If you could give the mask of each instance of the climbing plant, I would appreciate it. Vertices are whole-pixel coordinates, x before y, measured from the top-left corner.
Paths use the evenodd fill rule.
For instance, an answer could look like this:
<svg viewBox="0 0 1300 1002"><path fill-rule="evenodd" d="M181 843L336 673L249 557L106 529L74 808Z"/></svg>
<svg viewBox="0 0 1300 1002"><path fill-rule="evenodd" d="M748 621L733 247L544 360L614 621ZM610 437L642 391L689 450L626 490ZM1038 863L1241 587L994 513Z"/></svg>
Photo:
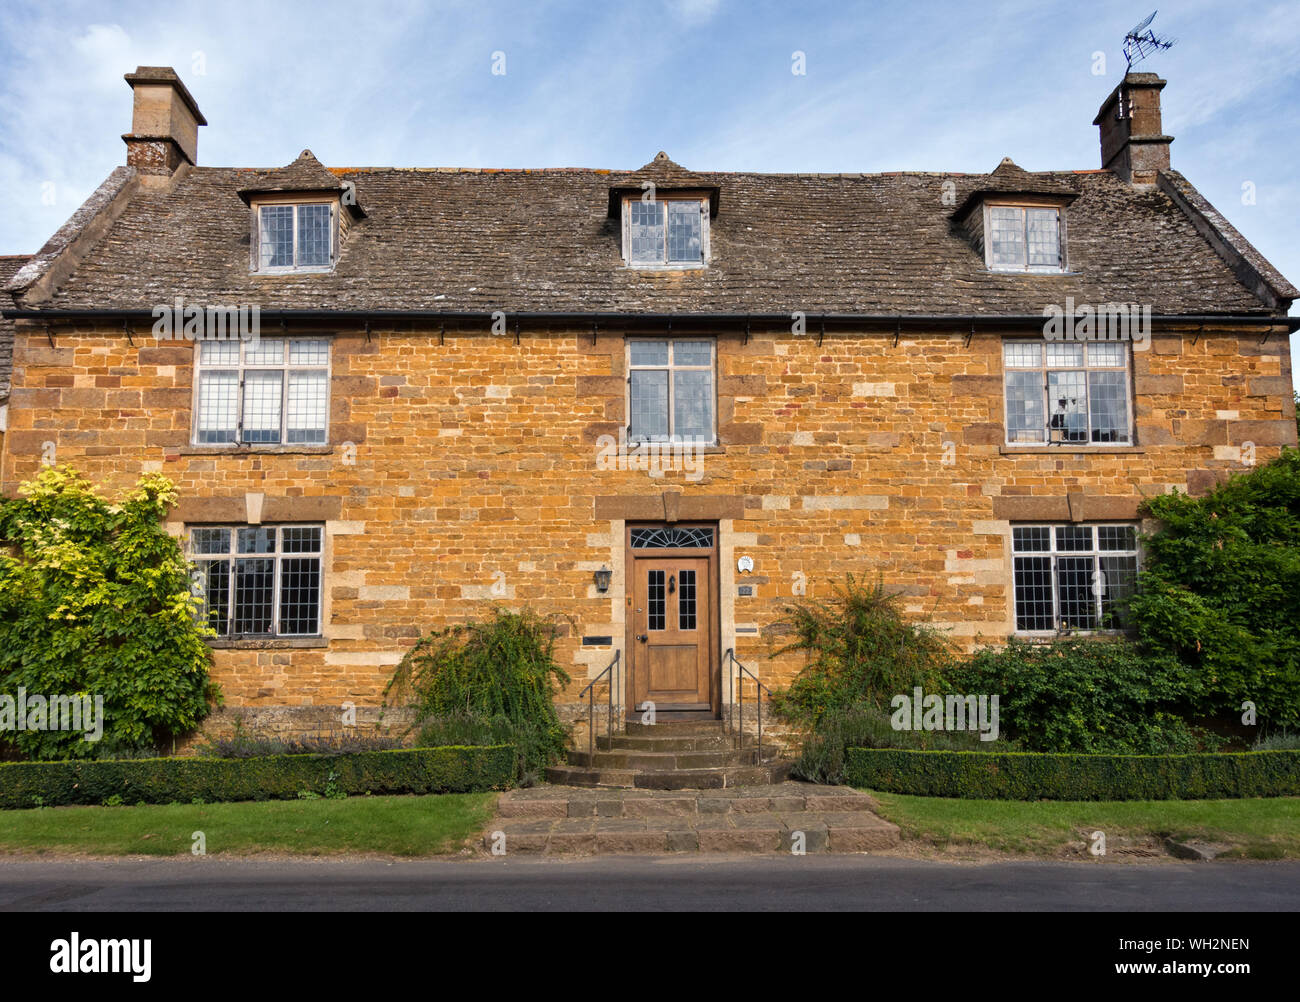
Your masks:
<svg viewBox="0 0 1300 1002"><path fill-rule="evenodd" d="M109 503L76 470L55 467L22 484L17 498L0 500L0 745L27 758L89 758L165 749L171 737L195 729L219 694L209 679L210 655L191 592L189 569L179 542L166 532L161 520L177 498L175 486L161 474L146 474L118 503ZM56 697L84 697L88 711L102 699L102 719L79 730L37 728L34 713L19 730L18 704Z"/></svg>

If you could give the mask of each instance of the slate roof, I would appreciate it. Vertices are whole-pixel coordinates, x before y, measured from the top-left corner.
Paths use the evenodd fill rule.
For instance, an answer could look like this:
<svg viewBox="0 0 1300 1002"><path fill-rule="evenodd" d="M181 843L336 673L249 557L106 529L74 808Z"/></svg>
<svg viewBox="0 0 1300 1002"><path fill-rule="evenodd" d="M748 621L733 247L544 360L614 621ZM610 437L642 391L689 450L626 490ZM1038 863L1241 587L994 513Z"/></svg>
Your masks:
<svg viewBox="0 0 1300 1002"><path fill-rule="evenodd" d="M240 196L280 192L341 191L344 186L341 179L327 170L315 157L310 150L304 150L294 162L282 168L258 172L240 192Z"/></svg>
<svg viewBox="0 0 1300 1002"><path fill-rule="evenodd" d="M1150 304L1155 314L1272 313L1161 188L1131 186L1108 171L1027 172L1006 161L990 174L901 173L819 175L695 172L662 157L630 173L585 169L324 168L301 161L274 172L197 166L169 190L141 187L93 250L41 309L146 309L184 295L186 302L284 309L691 313L1039 314L1047 304L1126 302ZM325 181L352 181L369 217L351 224L333 273L266 277L249 274L249 210L239 194L261 185ZM623 266L618 221L609 212L609 190L648 178L680 187L717 188L721 206L711 225L712 260L708 268L683 272L647 272ZM972 193L990 188L1072 195L1067 214L1069 274L1052 276L991 273L952 215ZM1269 267L1283 300L1299 294Z"/></svg>
<svg viewBox="0 0 1300 1002"><path fill-rule="evenodd" d="M12 360L14 336L14 322L0 317L0 405L9 399L12 367ZM32 258L29 254L15 256L0 256L0 289L4 286L20 268ZM0 305L7 307L13 302L8 294L0 293Z"/></svg>

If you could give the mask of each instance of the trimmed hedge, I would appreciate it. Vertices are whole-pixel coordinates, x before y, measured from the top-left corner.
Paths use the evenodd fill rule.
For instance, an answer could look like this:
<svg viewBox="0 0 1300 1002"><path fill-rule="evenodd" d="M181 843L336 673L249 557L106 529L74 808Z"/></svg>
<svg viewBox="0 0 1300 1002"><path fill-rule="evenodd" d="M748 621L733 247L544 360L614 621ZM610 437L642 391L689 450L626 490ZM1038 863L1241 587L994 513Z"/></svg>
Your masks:
<svg viewBox="0 0 1300 1002"><path fill-rule="evenodd" d="M41 805L101 804L115 796L125 803L221 802L296 798L300 791L309 790L319 794L329 790L350 794L417 794L484 791L511 787L517 775L516 748L511 745L480 747L448 747L383 750L334 755L289 755L241 759L179 758L0 763L0 808L28 808Z"/></svg>
<svg viewBox="0 0 1300 1002"><path fill-rule="evenodd" d="M1102 801L1300 796L1300 749L1240 753L1149 756L1029 753L995 753L853 748L847 750L846 776L850 785L901 794L977 799Z"/></svg>

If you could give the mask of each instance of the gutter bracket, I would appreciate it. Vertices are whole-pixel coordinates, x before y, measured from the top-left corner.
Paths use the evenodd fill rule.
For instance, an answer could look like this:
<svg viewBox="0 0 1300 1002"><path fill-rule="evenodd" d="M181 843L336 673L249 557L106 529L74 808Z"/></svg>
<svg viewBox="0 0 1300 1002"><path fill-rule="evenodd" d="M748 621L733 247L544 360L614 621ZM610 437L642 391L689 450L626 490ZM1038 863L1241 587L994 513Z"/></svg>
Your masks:
<svg viewBox="0 0 1300 1002"><path fill-rule="evenodd" d="M893 344L894 349L898 346L901 333L901 320L896 320L896 329Z"/></svg>
<svg viewBox="0 0 1300 1002"><path fill-rule="evenodd" d="M55 348L55 342L52 335L50 326L47 322L45 326L45 331L50 348Z"/></svg>
<svg viewBox="0 0 1300 1002"><path fill-rule="evenodd" d="M367 319L364 324L365 334L365 344L371 344L371 322Z"/></svg>
<svg viewBox="0 0 1300 1002"><path fill-rule="evenodd" d="M592 327L592 337L591 344L593 347L597 344L598 330L598 323L593 320Z"/></svg>
<svg viewBox="0 0 1300 1002"><path fill-rule="evenodd" d="M514 337L514 343L517 347L520 343L520 323L518 319L516 319Z"/></svg>
<svg viewBox="0 0 1300 1002"><path fill-rule="evenodd" d="M818 344L819 349L824 341L825 331L825 317L823 315L820 321L820 326Z"/></svg>
<svg viewBox="0 0 1300 1002"><path fill-rule="evenodd" d="M130 328L129 321L123 319L123 330L132 348L136 347L133 340Z"/></svg>
<svg viewBox="0 0 1300 1002"><path fill-rule="evenodd" d="M439 334L439 345L442 346L445 344L445 323L440 323Z"/></svg>
<svg viewBox="0 0 1300 1002"><path fill-rule="evenodd" d="M973 320L970 325L970 328L964 339L964 348L969 348L974 334Z"/></svg>
<svg viewBox="0 0 1300 1002"><path fill-rule="evenodd" d="M1204 329L1203 324L1197 328L1191 345L1195 346L1199 340L1199 338Z"/></svg>
<svg viewBox="0 0 1300 1002"><path fill-rule="evenodd" d="M1258 346L1261 347L1268 341L1273 332L1273 328L1271 325L1258 342Z"/></svg>
<svg viewBox="0 0 1300 1002"><path fill-rule="evenodd" d="M744 338L741 346L747 345L749 341L750 337L750 324L748 320L746 321Z"/></svg>

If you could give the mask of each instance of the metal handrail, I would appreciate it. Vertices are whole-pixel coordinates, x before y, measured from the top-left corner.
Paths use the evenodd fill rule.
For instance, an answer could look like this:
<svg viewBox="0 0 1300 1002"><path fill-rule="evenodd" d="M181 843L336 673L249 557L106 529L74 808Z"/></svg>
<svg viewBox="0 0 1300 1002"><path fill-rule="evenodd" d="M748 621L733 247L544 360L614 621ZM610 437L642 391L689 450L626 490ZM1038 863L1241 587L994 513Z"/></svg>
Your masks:
<svg viewBox="0 0 1300 1002"><path fill-rule="evenodd" d="M760 759L762 754L762 692L772 695L771 690L761 682L756 675L735 658L734 648L728 648L724 655L724 660L729 660L739 671L733 674L733 697L729 706L729 729L737 733L737 747L744 749L743 690L744 675L748 675L757 686L756 695L758 728L757 749ZM732 722L738 706L739 712L739 728L737 729Z"/></svg>
<svg viewBox="0 0 1300 1002"><path fill-rule="evenodd" d="M622 649L616 651L613 659L607 667L590 682L578 695L578 703L590 693L588 698L589 708L589 747L587 764L590 768L594 754L594 688L606 675L610 674L607 699L607 735L612 745L614 713L613 694L617 681Z"/></svg>

